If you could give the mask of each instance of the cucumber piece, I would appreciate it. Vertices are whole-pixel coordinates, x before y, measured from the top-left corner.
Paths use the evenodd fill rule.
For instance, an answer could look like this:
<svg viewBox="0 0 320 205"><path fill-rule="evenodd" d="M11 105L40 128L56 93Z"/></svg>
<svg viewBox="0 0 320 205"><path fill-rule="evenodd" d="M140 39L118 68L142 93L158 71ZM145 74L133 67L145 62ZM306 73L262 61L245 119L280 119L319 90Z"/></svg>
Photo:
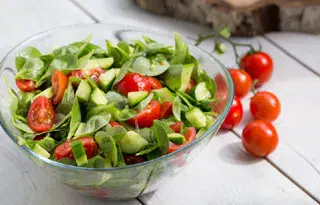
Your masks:
<svg viewBox="0 0 320 205"><path fill-rule="evenodd" d="M116 78L117 74L119 71L116 69L111 69L109 70L104 73L100 75L99 80L99 87L106 92L110 90L113 83Z"/></svg>
<svg viewBox="0 0 320 205"><path fill-rule="evenodd" d="M76 97L80 100L78 101L84 102L88 102L91 92L91 90L92 90L90 85L89 85L87 81L83 80L82 80L78 87L77 91L76 92Z"/></svg>
<svg viewBox="0 0 320 205"><path fill-rule="evenodd" d="M119 142L119 145L123 153L128 154L133 154L143 149L148 143L145 139L140 136L137 132L133 131L128 131L122 138Z"/></svg>
<svg viewBox="0 0 320 205"><path fill-rule="evenodd" d="M195 86L195 88L191 91L191 95L195 97L194 98L198 101L204 100L208 99L212 97L210 92L207 87L205 82L202 82Z"/></svg>
<svg viewBox="0 0 320 205"><path fill-rule="evenodd" d="M48 152L38 144L35 144L35 145L32 150L34 152L46 158L49 158L50 157L50 153Z"/></svg>
<svg viewBox="0 0 320 205"><path fill-rule="evenodd" d="M148 96L148 92L146 91L137 91L135 92L130 92L128 93L128 97L129 105L132 107L138 104L139 103Z"/></svg>
<svg viewBox="0 0 320 205"><path fill-rule="evenodd" d="M215 122L214 118L212 116L206 115L206 128L208 129L213 126L213 125Z"/></svg>
<svg viewBox="0 0 320 205"><path fill-rule="evenodd" d="M171 92L168 88L164 87L165 88L162 88L154 90L153 91L156 95L157 96L160 103L161 104L165 102L166 101L173 102L174 98L173 94Z"/></svg>
<svg viewBox="0 0 320 205"><path fill-rule="evenodd" d="M185 116L188 121L197 128L199 128L206 127L207 121L207 119L204 113L198 108L193 108L191 109L185 113Z"/></svg>
<svg viewBox="0 0 320 205"><path fill-rule="evenodd" d="M181 134L177 133L171 133L167 135L169 140L175 144L180 145L186 142L186 141L185 137Z"/></svg>
<svg viewBox="0 0 320 205"><path fill-rule="evenodd" d="M87 164L88 160L87 159L86 153L82 142L81 140L76 140L72 142L71 141L71 146L74 157L76 162L78 166L83 166L81 165Z"/></svg>
<svg viewBox="0 0 320 205"><path fill-rule="evenodd" d="M108 101L106 97L104 92L98 88L95 88L92 93L90 97L90 102L91 102L97 105L105 105L109 102Z"/></svg>
<svg viewBox="0 0 320 205"><path fill-rule="evenodd" d="M165 72L163 76L163 80L168 87L172 90L178 90L184 93L190 81L192 73L194 66L194 64L187 64L183 65L177 64L179 65L171 65L169 69Z"/></svg>
<svg viewBox="0 0 320 205"><path fill-rule="evenodd" d="M183 92L185 92L186 89L190 81L194 66L194 64L187 64L183 65L183 68L181 76L181 85L179 90Z"/></svg>
<svg viewBox="0 0 320 205"><path fill-rule="evenodd" d="M108 58L95 59L89 60L88 61L85 67L83 68L85 69L89 69L96 68L100 67L105 69L110 67L113 64L114 60L112 57L110 57Z"/></svg>
<svg viewBox="0 0 320 205"><path fill-rule="evenodd" d="M202 136L207 130L206 128L201 128L197 133L196 138L195 136L196 139Z"/></svg>
<svg viewBox="0 0 320 205"><path fill-rule="evenodd" d="M40 93L36 95L32 98L32 101L38 97L41 96L43 96L49 99L53 97L53 94L52 87L50 87L46 89Z"/></svg>

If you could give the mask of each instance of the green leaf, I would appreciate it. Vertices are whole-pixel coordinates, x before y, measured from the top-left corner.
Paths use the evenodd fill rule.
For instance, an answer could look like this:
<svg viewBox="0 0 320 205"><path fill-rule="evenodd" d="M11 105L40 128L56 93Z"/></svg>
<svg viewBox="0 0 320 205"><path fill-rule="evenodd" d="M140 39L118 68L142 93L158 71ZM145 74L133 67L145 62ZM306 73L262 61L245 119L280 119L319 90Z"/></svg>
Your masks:
<svg viewBox="0 0 320 205"><path fill-rule="evenodd" d="M147 141L150 143L155 142L153 141L157 141L156 140L153 133L151 128L141 128L143 129L139 129L138 132L141 136L142 137Z"/></svg>
<svg viewBox="0 0 320 205"><path fill-rule="evenodd" d="M109 114L105 116L94 116L90 118L87 122L88 123L80 123L75 135L76 138L84 136L91 136L96 132L102 128L107 125L111 117L111 115Z"/></svg>
<svg viewBox="0 0 320 205"><path fill-rule="evenodd" d="M77 165L75 161L69 158L63 158L59 160L56 160L57 162L68 165L75 166Z"/></svg>
<svg viewBox="0 0 320 205"><path fill-rule="evenodd" d="M127 132L127 130L122 126L116 126L114 127L108 127L106 128L106 132L114 139L117 144L121 139Z"/></svg>
<svg viewBox="0 0 320 205"><path fill-rule="evenodd" d="M137 154L136 152L136 156L139 156L148 154L158 148L158 145L154 144L156 145L152 145L148 147L143 150L138 152Z"/></svg>
<svg viewBox="0 0 320 205"><path fill-rule="evenodd" d="M172 108L173 114L177 121L181 121L181 101L179 97L180 96L176 96L174 99Z"/></svg>
<svg viewBox="0 0 320 205"><path fill-rule="evenodd" d="M109 56L114 58L114 66L117 67L121 67L124 63L128 61L129 57L127 53L122 49L118 47L113 46L108 39L107 41L106 39L107 50L108 48L108 54Z"/></svg>
<svg viewBox="0 0 320 205"><path fill-rule="evenodd" d="M162 153L160 149L158 148L154 150L147 154L147 159L150 160L158 158L162 156Z"/></svg>
<svg viewBox="0 0 320 205"><path fill-rule="evenodd" d="M78 68L78 59L76 55L72 55L68 54L67 55L55 56L54 60L51 63L49 67L49 69L69 70L74 70Z"/></svg>
<svg viewBox="0 0 320 205"><path fill-rule="evenodd" d="M95 134L95 139L99 146L102 151L106 156L111 158L114 167L115 166L116 166L118 162L118 156L116 144L113 138L109 134L109 133L102 131L100 131Z"/></svg>
<svg viewBox="0 0 320 205"><path fill-rule="evenodd" d="M142 36L143 38L146 43L147 44L154 43L158 43L156 41L144 35Z"/></svg>
<svg viewBox="0 0 320 205"><path fill-rule="evenodd" d="M154 95L152 91L148 96L149 97L147 97L140 102L136 107L136 109L141 110L143 110L150 102L153 98Z"/></svg>
<svg viewBox="0 0 320 205"><path fill-rule="evenodd" d="M38 144L47 151L50 152L54 150L57 145L54 139L49 136L51 135L48 135L42 139L38 141L35 142Z"/></svg>
<svg viewBox="0 0 320 205"><path fill-rule="evenodd" d="M12 122L14 126L14 127L23 132L27 133L31 133L31 134L35 133L32 129L31 130L25 121L24 123L25 119L22 116L16 115L12 117Z"/></svg>
<svg viewBox="0 0 320 205"><path fill-rule="evenodd" d="M122 151L119 145L117 145L118 156L118 160L117 167L121 167L126 166L126 164L123 156Z"/></svg>
<svg viewBox="0 0 320 205"><path fill-rule="evenodd" d="M133 62L131 66L131 67L130 71L144 75L149 72L151 65L150 60L147 58L143 56L140 56L136 58Z"/></svg>
<svg viewBox="0 0 320 205"><path fill-rule="evenodd" d="M128 100L127 97L117 92L113 91L110 91L106 93L106 97L108 101L109 104L114 104L116 108L120 109L120 110L124 109L127 104L128 104Z"/></svg>
<svg viewBox="0 0 320 205"><path fill-rule="evenodd" d="M171 64L185 64L190 55L189 52L189 50L187 44L184 43L182 39L178 33L174 33L175 39L175 53L171 61Z"/></svg>
<svg viewBox="0 0 320 205"><path fill-rule="evenodd" d="M56 110L56 112L66 114L70 113L71 110L74 105L75 101L75 95L73 87L71 82L69 81L67 88L64 93L63 97L61 101L57 107Z"/></svg>
<svg viewBox="0 0 320 205"><path fill-rule="evenodd" d="M44 62L39 58L27 58L25 62L15 77L17 79L23 79L32 80L36 81L40 79L41 76L45 73L46 69Z"/></svg>
<svg viewBox="0 0 320 205"><path fill-rule="evenodd" d="M162 74L169 69L170 65L166 58L163 54L158 54L156 55L151 57L151 65L150 70L145 74L148 76L157 76Z"/></svg>
<svg viewBox="0 0 320 205"><path fill-rule="evenodd" d="M78 128L81 121L81 112L79 103L77 98L75 98L74 101L74 103L72 107L71 114L71 119L69 128L69 132L67 138L67 139L71 139L72 137L75 133Z"/></svg>
<svg viewBox="0 0 320 205"><path fill-rule="evenodd" d="M37 49L33 47L27 47L18 54L15 60L16 67L19 72L20 70L26 62L28 58L37 58L41 56L41 52Z"/></svg>
<svg viewBox="0 0 320 205"><path fill-rule="evenodd" d="M121 68L119 73L118 74L116 79L115 80L113 84L113 86L115 85L122 80L129 71L130 67L131 67L132 61L131 62L130 60L126 62Z"/></svg>
<svg viewBox="0 0 320 205"><path fill-rule="evenodd" d="M153 123L152 130L157 140L157 144L162 154L163 155L167 154L169 145L169 141L167 135L167 128L165 128L167 125L165 123L158 120L155 120Z"/></svg>
<svg viewBox="0 0 320 205"><path fill-rule="evenodd" d="M130 47L128 43L124 41L121 41L116 45L128 54L130 55Z"/></svg>
<svg viewBox="0 0 320 205"><path fill-rule="evenodd" d="M105 159L98 155L99 156L96 156L88 160L88 163L85 165L83 166L90 168L104 168L105 166Z"/></svg>

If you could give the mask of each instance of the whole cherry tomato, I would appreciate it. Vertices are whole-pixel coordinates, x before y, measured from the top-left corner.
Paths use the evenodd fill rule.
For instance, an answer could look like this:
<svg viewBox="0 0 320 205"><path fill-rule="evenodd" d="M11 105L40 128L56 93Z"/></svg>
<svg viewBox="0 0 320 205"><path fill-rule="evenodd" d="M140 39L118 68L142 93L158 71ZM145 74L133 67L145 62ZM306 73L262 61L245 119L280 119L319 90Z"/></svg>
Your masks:
<svg viewBox="0 0 320 205"><path fill-rule="evenodd" d="M177 121L179 122L176 122L170 125L170 127L174 132L179 133L181 132L182 127L183 123L181 121Z"/></svg>
<svg viewBox="0 0 320 205"><path fill-rule="evenodd" d="M261 91L263 92L258 92L251 98L250 105L250 109L252 116L256 119L270 121L270 122L276 120L279 115L281 111L281 105L279 99L273 93L265 91Z"/></svg>
<svg viewBox="0 0 320 205"><path fill-rule="evenodd" d="M124 155L124 159L126 164L129 165L141 163L145 161L144 157L140 156L136 156L135 154L130 154L132 155Z"/></svg>
<svg viewBox="0 0 320 205"><path fill-rule="evenodd" d="M111 121L108 123L112 126L110 127L123 126L121 124L115 121Z"/></svg>
<svg viewBox="0 0 320 205"><path fill-rule="evenodd" d="M49 99L43 96L38 96L32 103L28 111L28 117L27 121L30 128L36 132L44 132L50 130L53 126L55 122L55 117L56 115L53 107Z"/></svg>
<svg viewBox="0 0 320 205"><path fill-rule="evenodd" d="M275 128L270 122L258 120L249 123L244 129L242 133L242 143L247 152L253 155L260 157L264 157L266 156L275 150L278 144L278 136L277 132Z"/></svg>
<svg viewBox="0 0 320 205"><path fill-rule="evenodd" d="M25 80L19 79L21 80L16 80L16 84L19 89L24 92L33 92L35 89L35 82L32 80Z"/></svg>
<svg viewBox="0 0 320 205"><path fill-rule="evenodd" d="M225 129L231 129L240 123L242 119L243 115L243 109L242 104L238 97L235 96L230 110L222 125L222 128Z"/></svg>
<svg viewBox="0 0 320 205"><path fill-rule="evenodd" d="M62 72L58 70L56 70L52 75L51 83L52 82L53 99L52 101L54 105L56 105L60 103L63 97L63 96L68 84L68 77Z"/></svg>
<svg viewBox="0 0 320 205"><path fill-rule="evenodd" d="M256 86L258 87L262 85L267 82L270 78L273 72L273 63L272 59L267 53L260 51L259 52L249 53L246 54L241 60L240 66L243 69L251 76L252 80L257 80Z"/></svg>
<svg viewBox="0 0 320 205"><path fill-rule="evenodd" d="M66 141L55 148L54 153L57 159L67 158L74 159L74 158L71 146L71 142L78 140L81 140L83 144L86 154L87 158L89 159L96 155L98 150L98 146L92 137L83 137L78 139L70 140Z"/></svg>
<svg viewBox="0 0 320 205"><path fill-rule="evenodd" d="M196 134L196 129L193 127L189 127L186 129L186 133L184 135L186 139L186 142L183 144L179 145L173 144L173 143L169 145L168 152L169 153L173 152L179 149L193 141L195 139L197 132Z"/></svg>
<svg viewBox="0 0 320 205"><path fill-rule="evenodd" d="M172 107L173 106L172 102L167 101L161 104L161 112L160 119L164 119L167 118L173 114Z"/></svg>
<svg viewBox="0 0 320 205"><path fill-rule="evenodd" d="M135 117L128 120L127 119L127 123L133 126L137 126L140 128L146 127L150 127L153 125L153 121L157 119L160 119L161 106L159 102L156 100L151 100L150 102L145 109L138 112L136 116Z"/></svg>
<svg viewBox="0 0 320 205"><path fill-rule="evenodd" d="M157 78L153 77L147 77L148 80L150 84L152 90L153 89L159 89L163 87L161 83Z"/></svg>
<svg viewBox="0 0 320 205"><path fill-rule="evenodd" d="M88 76L97 82L99 81L99 77L103 72L104 74L105 70L101 68L97 67L99 68L87 69L77 70L73 70L70 75L70 76L77 77L83 79L85 79L87 75Z"/></svg>
<svg viewBox="0 0 320 205"><path fill-rule="evenodd" d="M151 90L151 85L148 79L140 74L136 73L129 73L125 75L125 76L122 80L115 85L115 89L122 94L126 95L130 92L139 91L145 91L150 92Z"/></svg>
<svg viewBox="0 0 320 205"><path fill-rule="evenodd" d="M240 98L246 96L251 89L252 87L252 80L249 74L244 71L240 69L229 69L229 72L232 78L234 85L235 95Z"/></svg>
<svg viewBox="0 0 320 205"><path fill-rule="evenodd" d="M186 88L186 91L184 92L188 93L189 93L189 92L196 84L194 80L192 79L191 78Z"/></svg>

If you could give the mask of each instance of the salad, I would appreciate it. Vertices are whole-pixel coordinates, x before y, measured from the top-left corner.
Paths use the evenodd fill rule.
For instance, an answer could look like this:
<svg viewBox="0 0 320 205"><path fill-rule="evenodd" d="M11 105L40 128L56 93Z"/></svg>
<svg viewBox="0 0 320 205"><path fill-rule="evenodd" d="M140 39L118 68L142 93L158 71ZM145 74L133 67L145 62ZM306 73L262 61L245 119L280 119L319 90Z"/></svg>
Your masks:
<svg viewBox="0 0 320 205"><path fill-rule="evenodd" d="M139 163L149 160L174 152L199 137L212 126L218 114L213 110L219 102L216 96L216 85L214 80L201 68L198 60L190 54L187 44L175 32L175 46L161 44L143 35L143 40L120 41L116 46L106 39L106 49L91 43L91 35L82 41L75 42L55 49L50 54L42 54L37 48L29 47L16 56L15 62L17 71L15 76L16 84L19 89L18 93L9 87L9 93L12 98L10 108L12 115L12 123L20 133L17 137L19 144L27 147L41 156L69 165L94 168L117 167Z"/></svg>

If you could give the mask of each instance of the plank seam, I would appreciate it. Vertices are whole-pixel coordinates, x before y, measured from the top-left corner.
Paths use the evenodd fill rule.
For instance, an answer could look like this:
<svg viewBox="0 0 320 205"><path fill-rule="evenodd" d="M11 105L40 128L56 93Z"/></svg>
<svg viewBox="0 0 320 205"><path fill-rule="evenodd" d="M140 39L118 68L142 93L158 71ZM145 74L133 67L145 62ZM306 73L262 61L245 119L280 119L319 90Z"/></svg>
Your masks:
<svg viewBox="0 0 320 205"><path fill-rule="evenodd" d="M70 0L71 3L79 9L86 15L90 18L96 23L97 23L101 22L88 11L82 6L77 2L74 0Z"/></svg>
<svg viewBox="0 0 320 205"><path fill-rule="evenodd" d="M305 68L312 73L319 77L320 77L320 73L319 73L311 67L306 64L300 60L288 51L279 45L274 41L265 35L262 36L262 37L271 44L277 48L285 54L294 60L299 64Z"/></svg>

